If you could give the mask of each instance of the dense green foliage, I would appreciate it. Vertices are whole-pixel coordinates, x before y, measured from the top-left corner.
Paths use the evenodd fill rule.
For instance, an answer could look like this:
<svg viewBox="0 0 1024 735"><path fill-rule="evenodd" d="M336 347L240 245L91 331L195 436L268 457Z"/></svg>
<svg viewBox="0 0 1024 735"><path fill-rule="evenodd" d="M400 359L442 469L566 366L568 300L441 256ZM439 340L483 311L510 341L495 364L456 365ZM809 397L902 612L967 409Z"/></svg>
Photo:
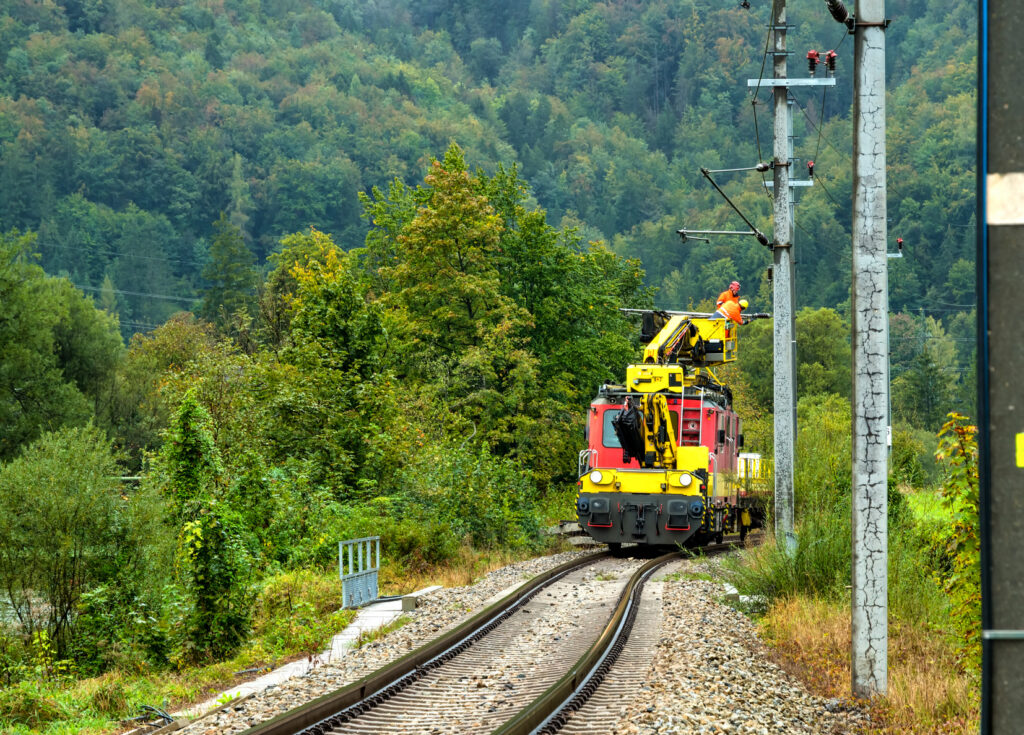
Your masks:
<svg viewBox="0 0 1024 735"><path fill-rule="evenodd" d="M59 326L66 303L77 331L25 342L25 355L50 368L47 390L80 390L82 411L51 418L57 429L11 450L15 457L1 467L0 579L16 617L0 631L0 672L13 687L10 701L0 701L0 717L60 721L59 708L45 695L68 677L117 669L152 670L209 664L252 649L251 635L264 639L263 660L322 638L330 621L307 629L272 618L258 586L280 570L325 569L334 564L339 539L381 534L385 558L392 569L426 569L476 549L538 549L546 513L570 497L578 430L594 384L610 380L634 352L633 328L617 307L649 304L640 267L597 244L583 245L573 229L554 229L531 201L515 168L470 172L454 143L415 188L397 182L362 198L372 228L364 246L346 253L328 234L313 228L284 237L265 277L250 283L248 256L236 226L222 216L211 271L224 277L202 305L212 323L181 314L122 349L114 320L66 282L29 265L31 237L7 238L11 325L46 316ZM304 604L274 615L309 620L323 611ZM33 291L61 297L37 303L26 295ZM30 424L38 432L52 425L35 416ZM127 470L140 474L128 484L117 476ZM109 433L93 426L74 428L92 417ZM131 699L108 709L122 713ZM45 502L27 500L37 490Z"/></svg>
<svg viewBox="0 0 1024 735"><path fill-rule="evenodd" d="M951 412L939 435L940 442L936 455L944 467L943 496L944 509L952 522L941 537L948 560L948 568L938 569L937 577L952 601L951 614L964 664L970 670L976 673L980 671L981 644L981 628L980 513L978 449L975 437L977 428L967 422L967 417Z"/></svg>
<svg viewBox="0 0 1024 735"><path fill-rule="evenodd" d="M756 107L744 80L759 77L769 3L744 8L698 0L657 0L641 3L543 1L498 8L475 0L360 2L229 3L215 8L198 1L97 3L14 0L0 17L0 229L38 230L44 268L111 300L127 333L159 323L228 274L209 269L221 231L210 226L223 215L261 262L286 234L314 225L347 249L360 245L370 224L360 219L359 192L389 186L393 178L415 184L426 157L456 139L488 172L516 160L553 224L583 224L584 239L605 238L618 253L643 259L649 283L661 287L661 305L681 308L710 296L735 275L758 297L769 254L753 241L726 239L707 244L679 244L675 228L735 225L735 216L701 179L697 168L745 165L768 157L770 91L762 87ZM971 304L974 213L974 9L958 1L894 0L888 4L887 59L891 231L907 240L907 257L891 262L893 311L925 311L946 325ZM797 158L816 162L817 186L799 195L797 294L799 306L834 307L847 301L849 280L851 43L820 4L790 13L792 48L837 48L839 85L817 96L795 90ZM721 181L745 212L770 233L770 200L757 178L732 176ZM951 365L965 371L969 350ZM971 336L962 323L953 337Z"/></svg>
<svg viewBox="0 0 1024 735"><path fill-rule="evenodd" d="M100 312L65 280L46 277L42 269L33 262L34 235L0 234L0 297L5 313L0 322L0 344L4 345L3 359L0 363L0 459L9 459L15 456L22 445L38 437L42 432L66 425L84 426L109 393L111 376L123 353L116 322L107 314Z"/></svg>
<svg viewBox="0 0 1024 735"><path fill-rule="evenodd" d="M24 631L31 636L40 632L54 644L55 658L62 659L75 652L88 669L98 654L74 636L78 610L100 589L117 590L117 602L129 609L151 581L146 577L153 572L158 536L150 537L157 523L153 499L142 492L122 496L116 475L117 466L108 441L95 427L67 428L44 435L26 448L22 455L0 468L0 577L10 609ZM129 610L110 611L123 619L129 617Z"/></svg>

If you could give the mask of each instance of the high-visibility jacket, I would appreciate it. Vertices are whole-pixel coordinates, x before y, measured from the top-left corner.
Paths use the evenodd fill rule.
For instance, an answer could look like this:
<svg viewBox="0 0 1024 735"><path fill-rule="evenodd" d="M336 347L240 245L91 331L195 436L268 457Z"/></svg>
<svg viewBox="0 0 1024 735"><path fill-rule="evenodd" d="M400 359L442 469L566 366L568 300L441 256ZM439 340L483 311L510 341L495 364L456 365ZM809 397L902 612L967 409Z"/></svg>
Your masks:
<svg viewBox="0 0 1024 735"><path fill-rule="evenodd" d="M716 310L716 316L733 321L738 324L742 324L742 319L741 308L737 300L733 301L726 301Z"/></svg>
<svg viewBox="0 0 1024 735"><path fill-rule="evenodd" d="M721 307L724 303L729 301L734 302L738 304L739 297L733 293L731 289L727 289L720 294L716 302L716 307Z"/></svg>

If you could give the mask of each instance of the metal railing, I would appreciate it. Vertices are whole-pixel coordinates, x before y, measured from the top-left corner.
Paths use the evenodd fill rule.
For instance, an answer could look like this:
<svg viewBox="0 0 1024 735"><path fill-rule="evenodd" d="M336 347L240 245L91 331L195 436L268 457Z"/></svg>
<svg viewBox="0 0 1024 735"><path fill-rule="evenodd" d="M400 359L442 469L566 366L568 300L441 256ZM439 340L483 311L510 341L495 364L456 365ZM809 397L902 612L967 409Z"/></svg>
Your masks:
<svg viewBox="0 0 1024 735"><path fill-rule="evenodd" d="M598 453L594 450L589 448L580 451L578 458L578 470L577 477L581 477L590 470L592 458Z"/></svg>
<svg viewBox="0 0 1024 735"><path fill-rule="evenodd" d="M343 587L343 608L356 608L378 599L378 576L380 565L380 536L374 536L339 542L339 574ZM376 549L376 564L373 557L374 544Z"/></svg>

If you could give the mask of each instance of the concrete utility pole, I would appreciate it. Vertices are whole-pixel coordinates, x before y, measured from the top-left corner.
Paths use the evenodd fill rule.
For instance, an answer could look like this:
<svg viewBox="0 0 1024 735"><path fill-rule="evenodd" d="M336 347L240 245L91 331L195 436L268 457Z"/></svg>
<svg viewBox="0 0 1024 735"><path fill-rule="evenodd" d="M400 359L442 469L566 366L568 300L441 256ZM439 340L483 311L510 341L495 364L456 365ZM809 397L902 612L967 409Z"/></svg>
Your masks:
<svg viewBox="0 0 1024 735"><path fill-rule="evenodd" d="M979 436L982 639L981 735L1009 735L1021 732L1021 690L1024 683L1024 584L1020 566L1020 550L1024 544L1024 382L1020 377L1024 368L1024 343L1021 339L1018 312L1024 268L1021 250L1024 239L1024 97L1020 92L1020 71L1024 62L1024 18L1018 0L983 0L979 5L979 215L984 213L985 221L978 233L979 355Z"/></svg>
<svg viewBox="0 0 1024 735"><path fill-rule="evenodd" d="M794 309L795 293L792 249L793 231L790 201L790 157L791 111L788 102L788 87L784 84L787 74L786 36L787 29L785 0L777 0L775 17L771 19L773 35L773 82L783 82L774 84L774 144L773 195L774 199L773 280L775 505L776 540L779 545L791 552L795 550L796 542L794 531L794 465L796 428L795 343Z"/></svg>
<svg viewBox="0 0 1024 735"><path fill-rule="evenodd" d="M796 431L796 352L794 314L795 294L794 262L792 252L794 224L794 198L790 188L813 185L813 179L795 180L791 172L793 157L793 137L792 102L787 91L791 86L810 87L835 86L836 78L787 78L786 34L787 30L785 0L776 0L774 6L776 14L770 21L773 38L773 79L747 79L748 87L772 86L774 91L773 208L774 229L773 254L774 382L775 506L776 539L779 546L791 552L795 551L796 541L794 530L794 474Z"/></svg>
<svg viewBox="0 0 1024 735"><path fill-rule="evenodd" d="M852 340L853 365L852 512L852 689L855 696L868 697L887 692L887 490L888 336L885 116L885 31L884 0L856 0L853 171L853 317Z"/></svg>

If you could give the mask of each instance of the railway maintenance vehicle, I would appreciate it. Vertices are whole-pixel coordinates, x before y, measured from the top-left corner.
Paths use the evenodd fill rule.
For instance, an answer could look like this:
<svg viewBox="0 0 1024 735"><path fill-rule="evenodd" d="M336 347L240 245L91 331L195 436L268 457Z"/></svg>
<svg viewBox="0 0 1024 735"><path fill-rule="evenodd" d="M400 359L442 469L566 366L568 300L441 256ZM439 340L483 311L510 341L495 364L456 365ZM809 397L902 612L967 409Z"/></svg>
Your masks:
<svg viewBox="0 0 1024 735"><path fill-rule="evenodd" d="M725 533L739 533L743 539L749 530L763 525L766 505L764 493L758 490L766 463L756 455L740 454L744 443L742 422L732 405L732 390L715 375L714 369L737 360L740 326L769 314L743 314L733 319L697 312L623 309L642 317L641 341L645 343L642 363L627 366L625 384L603 384L589 408L585 431L588 445L579 455L579 489L576 506L579 524L592 538L617 552L625 542L648 546L692 546L721 541Z"/></svg>

